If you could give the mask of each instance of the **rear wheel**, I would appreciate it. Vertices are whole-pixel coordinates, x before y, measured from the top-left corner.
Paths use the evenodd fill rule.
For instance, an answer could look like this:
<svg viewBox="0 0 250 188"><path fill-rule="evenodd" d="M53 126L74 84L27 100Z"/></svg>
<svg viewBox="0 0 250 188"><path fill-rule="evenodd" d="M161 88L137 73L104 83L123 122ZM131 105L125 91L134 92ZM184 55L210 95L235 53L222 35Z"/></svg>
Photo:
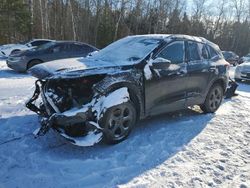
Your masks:
<svg viewBox="0 0 250 188"><path fill-rule="evenodd" d="M127 138L127 137L136 123L136 111L133 103L129 101L129 102L124 103L114 106L110 108L105 112L103 117L100 121L100 125L103 129L104 135L104 142L108 143L109 144L115 144L120 142Z"/></svg>
<svg viewBox="0 0 250 188"><path fill-rule="evenodd" d="M203 112L208 113L212 113L216 111L219 107L221 104L223 97L223 90L222 86L218 84L214 84L210 89L207 95L205 102L199 107L201 108Z"/></svg>
<svg viewBox="0 0 250 188"><path fill-rule="evenodd" d="M33 60L29 62L27 66L27 70L36 65L42 63L42 61L40 60Z"/></svg>

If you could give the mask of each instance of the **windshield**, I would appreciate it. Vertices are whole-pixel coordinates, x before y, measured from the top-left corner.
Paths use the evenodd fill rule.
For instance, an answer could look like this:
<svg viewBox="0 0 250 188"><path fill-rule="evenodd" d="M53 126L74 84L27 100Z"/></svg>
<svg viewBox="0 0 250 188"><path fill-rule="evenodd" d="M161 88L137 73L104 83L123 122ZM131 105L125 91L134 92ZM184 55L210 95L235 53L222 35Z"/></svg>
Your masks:
<svg viewBox="0 0 250 188"><path fill-rule="evenodd" d="M135 37L127 37L119 40L113 43L101 50L97 53L93 54L90 58L93 58L99 60L105 61L109 61L109 62L121 65L128 64L132 64L144 58L157 47L162 40L162 39L151 38L143 36L139 36Z"/></svg>
<svg viewBox="0 0 250 188"><path fill-rule="evenodd" d="M43 50L47 49L56 44L55 42L50 42L46 43L36 47L35 50Z"/></svg>

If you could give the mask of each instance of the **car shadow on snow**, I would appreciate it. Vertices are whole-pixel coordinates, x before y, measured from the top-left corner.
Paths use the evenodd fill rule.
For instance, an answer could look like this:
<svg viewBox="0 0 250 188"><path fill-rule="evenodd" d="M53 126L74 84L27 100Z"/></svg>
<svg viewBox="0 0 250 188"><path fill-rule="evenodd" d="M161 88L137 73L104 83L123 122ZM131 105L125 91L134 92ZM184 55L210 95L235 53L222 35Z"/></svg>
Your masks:
<svg viewBox="0 0 250 188"><path fill-rule="evenodd" d="M17 171L26 176L32 177L33 174L44 174L43 178L44 186L61 185L75 187L114 187L128 182L142 174L160 165L180 151L183 151L190 141L196 138L216 115L214 114L203 114L198 110L189 109L182 111L158 116L140 121L134 129L128 139L116 145L110 145L100 144L90 147L78 147L71 144L66 141L60 136L52 131L42 137L35 139L32 133L39 125L36 115L16 116L0 120L0 131L2 128L2 136L7 134L11 135L0 141L11 141L0 145L0 150L4 153L9 155L0 156L0 161L2 168L2 179L9 174L13 174ZM25 186L29 187L30 181L18 176L12 180ZM7 161L7 163L1 163L1 161ZM19 139L15 139L16 134Z"/></svg>
<svg viewBox="0 0 250 188"><path fill-rule="evenodd" d="M123 184L130 181L134 178L145 172L158 166L180 151L205 128L209 122L214 116L213 114L202 114L199 112L189 109L181 112L159 116L141 121L132 132L128 139L116 145L112 145L110 146L102 144L96 145L92 147L78 147L67 144L59 148L55 148L51 154L55 160L61 161L66 170L72 172L78 171L77 174L81 175L81 179L76 179L74 180L82 185L98 187L100 182L103 187L113 187L119 184ZM91 173L94 177L95 181L88 185ZM67 162L69 161L74 161L73 165Z"/></svg>
<svg viewBox="0 0 250 188"><path fill-rule="evenodd" d="M7 78L16 79L20 79L24 78L31 77L29 74L25 73L17 72L11 69L7 68L2 68L4 69L0 69L0 78L4 78L9 79Z"/></svg>
<svg viewBox="0 0 250 188"><path fill-rule="evenodd" d="M17 170L23 174L46 174L43 179L46 182L45 187L56 181L56 185L60 186L60 183L69 184L74 187L114 187L117 185L126 183L145 172L154 168L163 163L178 152L185 149L185 146L203 130L214 116L213 114L202 114L200 112L189 109L180 112L162 115L139 122L132 132L128 139L116 145L110 145L100 144L90 147L77 147L67 142L60 136L51 130L47 135L34 139L32 134L33 130L39 127L37 119L33 115L23 116L16 116L1 120L2 128L6 129L10 126L8 131L21 132L23 136L19 139L4 139L11 141L0 145L1 152L9 154L1 160L11 161L10 158L15 158L14 162L1 164L3 171L13 174ZM26 183L29 188L29 181L14 179L16 183L21 183L25 186ZM17 166L13 170L12 166Z"/></svg>

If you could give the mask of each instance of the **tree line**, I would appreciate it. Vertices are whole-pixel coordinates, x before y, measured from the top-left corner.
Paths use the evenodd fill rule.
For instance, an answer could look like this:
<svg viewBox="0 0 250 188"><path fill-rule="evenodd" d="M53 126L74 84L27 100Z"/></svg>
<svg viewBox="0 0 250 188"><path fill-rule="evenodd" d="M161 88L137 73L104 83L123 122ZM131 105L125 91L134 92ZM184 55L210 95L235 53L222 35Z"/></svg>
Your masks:
<svg viewBox="0 0 250 188"><path fill-rule="evenodd" d="M202 0L194 0L188 4L186 0L0 0L0 44L22 41L34 38L47 38L61 40L75 40L89 43L100 48L104 47L114 41L127 35L161 33L187 34L204 37L218 44L222 50L229 50L234 51L240 55L244 55L250 51L250 0L222 0L218 1Z"/></svg>

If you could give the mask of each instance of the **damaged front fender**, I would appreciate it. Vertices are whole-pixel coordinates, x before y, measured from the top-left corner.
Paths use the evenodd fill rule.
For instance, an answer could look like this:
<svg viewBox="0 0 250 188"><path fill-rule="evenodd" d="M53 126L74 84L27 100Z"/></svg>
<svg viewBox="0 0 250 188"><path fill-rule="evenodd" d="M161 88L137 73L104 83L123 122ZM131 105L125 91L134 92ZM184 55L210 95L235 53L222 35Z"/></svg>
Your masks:
<svg viewBox="0 0 250 188"><path fill-rule="evenodd" d="M99 142L102 140L103 134L103 130L99 124L98 125L99 121L103 116L108 108L129 101L130 99L128 88L123 87L104 95L96 94L91 101L87 104L83 105L79 108L73 108L64 112L60 113L54 113L49 116L45 116L40 119L41 127L33 133L37 136L44 136L51 128L55 130L62 136L73 144L81 146L89 146ZM37 84L35 92L33 97L27 102L26 106L30 109L39 114L40 116L44 114L41 109L35 110L39 108L35 106L34 101L37 99L41 89L39 85ZM79 136L73 136L67 133L67 128L71 128L74 129L75 125L80 123L82 127L84 126L86 130L83 135Z"/></svg>

